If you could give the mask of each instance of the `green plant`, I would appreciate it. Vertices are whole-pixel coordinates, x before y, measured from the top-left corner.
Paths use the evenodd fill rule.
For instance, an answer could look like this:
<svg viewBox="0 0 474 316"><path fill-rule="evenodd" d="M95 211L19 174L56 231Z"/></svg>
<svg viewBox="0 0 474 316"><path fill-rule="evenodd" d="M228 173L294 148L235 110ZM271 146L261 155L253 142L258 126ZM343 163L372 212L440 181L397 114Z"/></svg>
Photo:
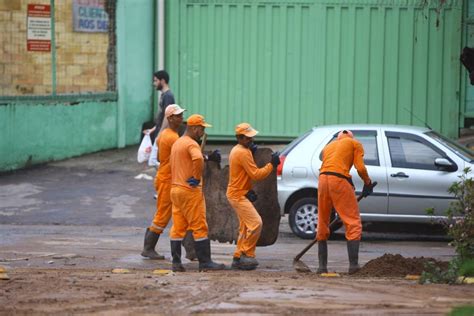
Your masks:
<svg viewBox="0 0 474 316"><path fill-rule="evenodd" d="M474 180L468 176L470 172L470 168L465 168L462 175L459 176L460 180L456 182L447 190L454 195L457 200L453 202L447 211L448 220L448 235L453 239L451 243L455 248L457 254L463 262L464 261L474 259Z"/></svg>
<svg viewBox="0 0 474 316"><path fill-rule="evenodd" d="M474 315L474 306L472 305L467 305L463 306L460 306L453 308L453 310L447 315L452 316L470 316Z"/></svg>
<svg viewBox="0 0 474 316"><path fill-rule="evenodd" d="M459 274L463 276L470 277L474 277L474 259L468 259L470 260L465 260L461 265L459 269Z"/></svg>
<svg viewBox="0 0 474 316"><path fill-rule="evenodd" d="M424 270L420 276L419 283L423 284L430 283L436 283L453 284L457 283L458 279L459 265L459 260L455 258L451 261L449 263L448 269L443 269L438 266L432 262L427 262L425 265Z"/></svg>
<svg viewBox="0 0 474 316"><path fill-rule="evenodd" d="M452 184L448 191L456 197L456 201L452 203L446 212L448 220L441 222L447 229L448 236L452 238L451 245L454 246L457 256L450 262L447 270L443 270L430 262L425 266L425 270L420 277L420 283L444 283L453 284L458 282L458 275L469 276L474 275L474 180L469 177L470 168L465 168L462 175L458 177L460 180ZM426 213L433 215L435 210L429 208Z"/></svg>

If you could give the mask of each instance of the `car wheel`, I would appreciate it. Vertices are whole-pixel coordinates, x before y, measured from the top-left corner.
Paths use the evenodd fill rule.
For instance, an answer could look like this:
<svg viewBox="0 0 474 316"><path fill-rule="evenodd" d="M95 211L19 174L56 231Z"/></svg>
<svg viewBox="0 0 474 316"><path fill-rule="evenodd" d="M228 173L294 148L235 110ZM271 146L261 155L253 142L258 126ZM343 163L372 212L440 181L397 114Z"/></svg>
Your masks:
<svg viewBox="0 0 474 316"><path fill-rule="evenodd" d="M291 206L289 214L289 223L290 227L294 234L301 238L306 239L314 239L316 233L317 221L317 198L310 197L312 198L307 197L298 200Z"/></svg>
<svg viewBox="0 0 474 316"><path fill-rule="evenodd" d="M294 234L301 238L306 239L314 239L316 234L318 218L317 205L317 198L308 197L297 200L290 209L289 216L289 224L291 229ZM344 224L340 221L335 225L333 225L333 229L331 230L331 234L338 230ZM335 214L334 209L331 215L331 223L335 218Z"/></svg>

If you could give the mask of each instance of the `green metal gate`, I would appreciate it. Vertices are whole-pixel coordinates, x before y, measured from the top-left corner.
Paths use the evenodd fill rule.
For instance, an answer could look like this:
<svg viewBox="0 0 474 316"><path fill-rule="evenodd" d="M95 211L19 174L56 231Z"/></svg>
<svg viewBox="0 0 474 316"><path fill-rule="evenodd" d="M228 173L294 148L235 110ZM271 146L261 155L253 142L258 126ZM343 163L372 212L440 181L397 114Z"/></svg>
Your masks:
<svg viewBox="0 0 474 316"><path fill-rule="evenodd" d="M474 47L474 0L469 0L466 4L465 25L465 39L465 45L472 48ZM467 118L474 118L474 87L470 83L468 72L463 68L462 73L464 77L462 83L463 81L465 92L465 107L464 116Z"/></svg>
<svg viewBox="0 0 474 316"><path fill-rule="evenodd" d="M385 123L423 125L425 121L433 128L453 138L458 135L460 111L460 64L462 1L390 0L329 1L315 0L259 0L175 0L167 2L166 65L172 75L171 85L180 103L191 112L201 113L215 126L208 131L214 139L233 137L233 126L242 121L251 122L260 132L260 139L290 139L316 125L339 123Z"/></svg>

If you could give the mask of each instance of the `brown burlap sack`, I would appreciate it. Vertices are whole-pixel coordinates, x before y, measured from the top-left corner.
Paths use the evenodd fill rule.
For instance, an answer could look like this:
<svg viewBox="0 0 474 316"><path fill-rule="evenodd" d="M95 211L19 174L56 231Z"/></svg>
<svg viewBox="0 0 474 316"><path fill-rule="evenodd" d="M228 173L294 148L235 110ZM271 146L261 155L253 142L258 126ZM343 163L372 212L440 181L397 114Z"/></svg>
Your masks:
<svg viewBox="0 0 474 316"><path fill-rule="evenodd" d="M218 164L214 162L207 162L203 177L207 211L207 220L209 228L209 239L221 242L228 242L235 243L238 237L239 222L234 210L231 207L227 200L226 195L229 173L229 166L220 169ZM256 246L265 246L272 245L276 240L278 236L280 219L280 210L277 197L276 171L274 169L271 174L264 180L254 183L253 190L257 193L258 198L254 205L261 217L263 222L262 234ZM272 152L269 148L261 148L256 151L255 159L257 166L261 167L270 161Z"/></svg>

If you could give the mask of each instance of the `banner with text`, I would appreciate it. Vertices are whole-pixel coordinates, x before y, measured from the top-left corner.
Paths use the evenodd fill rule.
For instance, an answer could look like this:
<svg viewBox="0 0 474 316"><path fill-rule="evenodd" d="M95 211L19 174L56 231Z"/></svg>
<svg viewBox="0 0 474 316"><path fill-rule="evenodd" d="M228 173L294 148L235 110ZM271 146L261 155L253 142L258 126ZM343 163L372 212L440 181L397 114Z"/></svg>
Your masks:
<svg viewBox="0 0 474 316"><path fill-rule="evenodd" d="M105 10L104 11L105 0L73 0L73 16L74 32L87 32L91 33L98 32L108 32L108 22L109 24L108 16Z"/></svg>

